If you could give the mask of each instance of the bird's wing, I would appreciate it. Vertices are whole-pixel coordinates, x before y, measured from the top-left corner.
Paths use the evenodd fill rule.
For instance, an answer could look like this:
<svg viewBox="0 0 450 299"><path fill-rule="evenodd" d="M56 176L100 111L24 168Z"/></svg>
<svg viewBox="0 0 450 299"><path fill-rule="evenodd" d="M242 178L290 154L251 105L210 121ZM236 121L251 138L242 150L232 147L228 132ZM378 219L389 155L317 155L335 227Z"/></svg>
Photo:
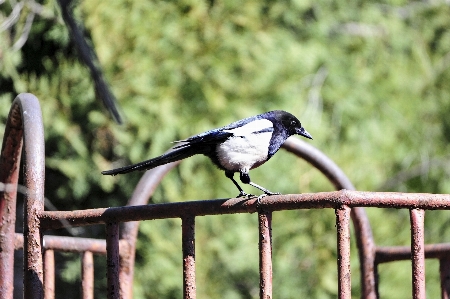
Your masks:
<svg viewBox="0 0 450 299"><path fill-rule="evenodd" d="M261 118L251 117L230 124L224 127L216 129L211 130L191 137L184 140L176 141L174 142L179 143L183 143L174 148L180 148L188 146L202 143L206 145L218 144L226 140L231 137L235 136L244 137L248 135L266 132L273 132L273 124L270 120Z"/></svg>
<svg viewBox="0 0 450 299"><path fill-rule="evenodd" d="M260 119L255 119L249 122L243 124L239 126L225 129L223 131L231 133L235 136L244 137L253 134L263 133L268 132L273 132L274 130L273 122L267 119L262 118Z"/></svg>
<svg viewBox="0 0 450 299"><path fill-rule="evenodd" d="M196 146L203 146L201 145L207 146L214 145L222 142L226 140L233 135L233 133L227 132L220 128L196 135L188 138L184 140L175 141L175 143L182 143L174 148L176 149Z"/></svg>

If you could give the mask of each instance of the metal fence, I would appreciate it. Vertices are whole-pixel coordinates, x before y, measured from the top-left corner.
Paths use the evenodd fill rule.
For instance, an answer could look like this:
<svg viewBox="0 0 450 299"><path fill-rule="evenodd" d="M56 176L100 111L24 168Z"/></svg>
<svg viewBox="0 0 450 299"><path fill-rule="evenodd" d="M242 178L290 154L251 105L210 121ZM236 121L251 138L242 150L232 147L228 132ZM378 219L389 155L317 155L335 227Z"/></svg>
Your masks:
<svg viewBox="0 0 450 299"><path fill-rule="evenodd" d="M424 223L425 209L450 209L450 195L428 194L366 192L354 191L353 185L338 167L322 153L310 145L297 139L288 139L284 146L286 150L306 160L322 172L339 191L308 194L281 195L265 197L260 200L237 198L221 200L196 201L146 205L147 201L165 174L178 163L171 163L146 172L138 184L127 206L121 207L71 211L44 211L44 136L39 103L35 96L21 93L14 101L7 121L0 160L0 182L3 192L0 192L0 286L0 298L12 298L13 284L14 250L24 248L24 298L54 298L55 282L54 270L55 266L54 251L82 252L82 298L93 298L93 254L106 254L108 291L107 298L132 298L132 284L134 268L135 246L139 221L169 218L182 218L183 282L184 298L196 298L195 269L195 220L197 216L239 213L258 213L259 224L260 298L272 298L272 241L271 220L273 211L300 209L334 209L336 217L338 284L339 298L351 298L350 251L350 221L354 225L360 263L362 298L378 298L378 265L389 261L410 259L412 263L412 298L425 298L425 258L435 258L440 260L442 298L450 298L450 244L424 244ZM409 209L411 224L411 247L384 247L376 246L364 207ZM74 226L105 224L107 240L43 235L46 230L63 228L62 219ZM25 196L24 234L18 234L14 232L17 186L22 149L24 156L24 183L28 191ZM119 231L119 223L123 224Z"/></svg>

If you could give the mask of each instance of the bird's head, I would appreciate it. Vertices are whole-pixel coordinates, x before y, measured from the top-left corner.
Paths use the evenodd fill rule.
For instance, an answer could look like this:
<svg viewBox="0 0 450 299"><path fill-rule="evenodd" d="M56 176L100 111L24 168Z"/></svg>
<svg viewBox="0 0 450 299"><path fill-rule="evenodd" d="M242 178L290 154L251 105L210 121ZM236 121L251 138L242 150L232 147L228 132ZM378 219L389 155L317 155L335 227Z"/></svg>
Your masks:
<svg viewBox="0 0 450 299"><path fill-rule="evenodd" d="M283 111L278 111L277 116L277 117L281 122L287 131L289 135L296 135L294 134L300 135L309 139L313 139L311 135L303 128L300 121L293 115L287 112Z"/></svg>

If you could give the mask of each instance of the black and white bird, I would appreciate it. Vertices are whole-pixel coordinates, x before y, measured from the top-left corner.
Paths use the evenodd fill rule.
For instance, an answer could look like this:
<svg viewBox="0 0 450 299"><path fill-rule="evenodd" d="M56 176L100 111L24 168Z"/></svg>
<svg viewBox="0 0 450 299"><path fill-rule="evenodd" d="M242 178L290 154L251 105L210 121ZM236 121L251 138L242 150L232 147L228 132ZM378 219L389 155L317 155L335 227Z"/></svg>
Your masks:
<svg viewBox="0 0 450 299"><path fill-rule="evenodd" d="M198 154L202 154L208 157L221 169L225 171L225 175L231 180L240 192L238 196L248 196L233 177L235 172L239 172L241 182L259 189L268 195L280 194L270 191L252 182L249 175L249 171L265 163L276 153L288 137L297 134L312 139L311 135L302 127L301 122L293 115L283 110L275 110L240 120L223 127L211 130L176 142L181 144L174 147L173 150L155 158L132 165L101 172L105 175L114 175L128 173L137 170L146 170Z"/></svg>

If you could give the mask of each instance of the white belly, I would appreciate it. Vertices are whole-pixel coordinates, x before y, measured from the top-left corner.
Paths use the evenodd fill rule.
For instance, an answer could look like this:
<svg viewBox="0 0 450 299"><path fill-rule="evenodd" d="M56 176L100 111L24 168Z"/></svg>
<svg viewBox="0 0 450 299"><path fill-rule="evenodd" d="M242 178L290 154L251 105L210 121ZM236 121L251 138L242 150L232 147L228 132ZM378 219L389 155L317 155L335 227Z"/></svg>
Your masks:
<svg viewBox="0 0 450 299"><path fill-rule="evenodd" d="M232 171L242 171L247 172L251 169L258 167L265 162L268 156L268 148L270 140L272 136L272 132L264 132L266 133L251 134L244 137L240 136L233 137L221 144L217 145L217 156L220 163L225 169Z"/></svg>

